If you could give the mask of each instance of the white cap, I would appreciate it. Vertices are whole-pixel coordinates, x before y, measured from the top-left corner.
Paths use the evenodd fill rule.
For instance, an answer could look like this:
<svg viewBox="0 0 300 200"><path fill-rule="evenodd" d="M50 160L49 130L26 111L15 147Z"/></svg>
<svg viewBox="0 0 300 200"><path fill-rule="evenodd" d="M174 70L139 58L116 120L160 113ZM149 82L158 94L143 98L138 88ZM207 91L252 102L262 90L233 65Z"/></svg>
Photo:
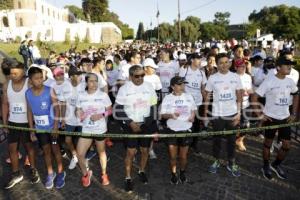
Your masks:
<svg viewBox="0 0 300 200"><path fill-rule="evenodd" d="M146 58L144 61L143 66L146 67L151 67L155 69L159 68L158 67L155 63L153 59L151 58Z"/></svg>
<svg viewBox="0 0 300 200"><path fill-rule="evenodd" d="M31 68L32 67L36 67L41 69L42 70L47 71L47 77L53 79L53 75L51 70L49 69L51 68L46 67L48 66L42 65L33 64L29 67ZM28 75L28 70L27 73Z"/></svg>
<svg viewBox="0 0 300 200"><path fill-rule="evenodd" d="M186 54L181 53L178 58L178 60L187 60L187 58Z"/></svg>

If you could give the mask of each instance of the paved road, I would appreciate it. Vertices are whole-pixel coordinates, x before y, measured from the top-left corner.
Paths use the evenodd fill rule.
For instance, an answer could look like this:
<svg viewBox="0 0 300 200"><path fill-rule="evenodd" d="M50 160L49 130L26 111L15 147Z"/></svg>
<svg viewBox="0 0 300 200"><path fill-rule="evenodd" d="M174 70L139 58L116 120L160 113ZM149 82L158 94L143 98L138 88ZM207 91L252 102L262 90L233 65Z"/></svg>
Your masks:
<svg viewBox="0 0 300 200"><path fill-rule="evenodd" d="M123 162L124 154L124 148L121 142L115 142L114 146L108 149L111 158L108 164L108 172L112 183L108 186L102 186L100 182L100 170L99 163L96 157L90 161L90 166L94 172L91 186L86 189L81 186L80 181L81 174L78 167L71 171L67 170L66 184L64 188L60 190L55 189L49 190L45 189L42 183L33 185L29 183L29 170L25 168L22 169L25 174L25 180L10 190L0 190L0 199L33 199L53 199L57 200L64 199L99 199L103 200L116 199L149 199L154 200L205 199L267 199L299 199L300 193L300 144L294 141L288 158L284 163L284 168L288 171L289 179L284 181L276 178L272 181L267 181L261 176L260 169L262 161L261 154L262 141L258 138L249 136L246 142L248 150L244 153L238 152L237 156L238 162L242 169L242 176L239 178L234 178L226 171L225 166L221 168L218 174L211 174L207 173L207 168L211 162L212 158L210 153L211 149L211 140L203 140L199 143L202 153L200 157L195 156L191 151L189 155L189 162L187 173L189 180L187 184L174 186L169 184L170 174L168 168L168 162L167 149L163 142L155 143L155 149L158 155L158 159L154 160L150 160L147 172L149 179L149 185L142 185L139 181L137 175L137 165L135 165L133 176L134 180L134 193L128 194L123 190L124 166ZM1 160L0 171L0 187L3 188L4 183L7 181L10 170L9 166L5 163L7 145L3 142L0 146L0 156ZM38 169L43 179L45 178L45 169L42 157L38 157ZM69 161L65 158L64 162L66 167Z"/></svg>

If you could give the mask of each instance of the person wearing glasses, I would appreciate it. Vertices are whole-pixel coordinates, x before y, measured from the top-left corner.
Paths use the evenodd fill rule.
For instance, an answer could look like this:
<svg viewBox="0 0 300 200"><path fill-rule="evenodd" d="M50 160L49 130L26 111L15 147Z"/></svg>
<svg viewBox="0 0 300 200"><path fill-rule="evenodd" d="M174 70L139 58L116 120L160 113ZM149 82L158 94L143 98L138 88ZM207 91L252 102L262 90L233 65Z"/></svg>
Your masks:
<svg viewBox="0 0 300 200"><path fill-rule="evenodd" d="M156 134L158 132L154 114L156 109L157 100L157 96L154 89L150 83L144 82L145 70L139 65L133 65L129 70L129 77L130 81L126 82L119 90L116 99L115 116L117 120L119 120L124 131L124 133L131 134ZM144 138L136 139L131 138L129 139L125 139L125 143L127 150L125 160L126 179L125 180L125 190L128 192L132 192L133 186L131 175L132 164L137 148L140 147L141 155L141 159L138 174L142 183L146 184L148 181L145 171L149 153L149 149L151 141L151 138Z"/></svg>

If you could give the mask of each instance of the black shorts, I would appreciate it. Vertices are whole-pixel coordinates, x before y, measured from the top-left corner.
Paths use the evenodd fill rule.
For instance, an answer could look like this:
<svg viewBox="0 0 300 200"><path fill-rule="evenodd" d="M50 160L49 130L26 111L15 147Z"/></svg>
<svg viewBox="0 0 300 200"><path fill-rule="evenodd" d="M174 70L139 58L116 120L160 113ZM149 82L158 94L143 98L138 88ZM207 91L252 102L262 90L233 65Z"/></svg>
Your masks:
<svg viewBox="0 0 300 200"><path fill-rule="evenodd" d="M155 120L150 124L152 125L146 126L145 124L141 124L141 127L140 125L142 132L140 133L133 133L133 132L130 127L125 124L122 125L122 130L123 128L124 133L129 134L137 134L141 135L146 134L151 134L158 133L158 128ZM136 148L138 147L149 148L152 140L152 138L125 138L124 140L126 148Z"/></svg>
<svg viewBox="0 0 300 200"><path fill-rule="evenodd" d="M193 138L191 137L180 137L176 138L177 137L173 138L166 138L165 140L167 145L170 146L168 145L173 145L183 147L190 146L193 141ZM168 128L165 130L166 134L174 134L187 133L191 133L192 131L190 129L185 131L179 131L177 132L172 130Z"/></svg>
<svg viewBox="0 0 300 200"><path fill-rule="evenodd" d="M44 147L43 146L50 144L50 145L53 144L58 144L57 139L54 139L51 134L52 133L36 133L36 136L40 145L40 146Z"/></svg>
<svg viewBox="0 0 300 200"><path fill-rule="evenodd" d="M265 137L268 139L274 139L276 133L278 130L278 137L280 137L280 139L286 140L290 140L291 138L291 128L289 127L283 127L281 128L275 129L271 129L265 130ZM287 124L287 119L279 120L271 118L272 120L273 121L269 121L269 120L264 123L264 126L269 126L276 125Z"/></svg>
<svg viewBox="0 0 300 200"><path fill-rule="evenodd" d="M214 117L213 122L212 120L213 129L214 131L218 131L231 130L237 129L238 128L232 125L232 120L235 115L230 115L232 116L222 117Z"/></svg>
<svg viewBox="0 0 300 200"><path fill-rule="evenodd" d="M30 132L29 131L17 130L13 129L9 129L9 133L7 134L7 138L8 144L16 143L20 143L21 142L25 144L31 142ZM11 126L19 127L23 128L27 128L29 127L28 123L20 123L8 122L8 125Z"/></svg>
<svg viewBox="0 0 300 200"><path fill-rule="evenodd" d="M93 136L95 137L91 136L80 136L80 138L90 139L101 142L102 141L103 141L107 138L103 137L97 137Z"/></svg>

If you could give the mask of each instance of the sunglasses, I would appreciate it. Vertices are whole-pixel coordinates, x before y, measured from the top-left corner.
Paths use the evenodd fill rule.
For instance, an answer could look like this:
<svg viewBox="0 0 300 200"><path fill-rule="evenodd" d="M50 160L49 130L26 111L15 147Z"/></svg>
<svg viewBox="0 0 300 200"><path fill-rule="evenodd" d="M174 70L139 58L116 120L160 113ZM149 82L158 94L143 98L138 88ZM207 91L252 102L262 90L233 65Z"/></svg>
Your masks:
<svg viewBox="0 0 300 200"><path fill-rule="evenodd" d="M145 74L141 74L139 75L137 74L132 76L137 79L140 78L144 78Z"/></svg>

